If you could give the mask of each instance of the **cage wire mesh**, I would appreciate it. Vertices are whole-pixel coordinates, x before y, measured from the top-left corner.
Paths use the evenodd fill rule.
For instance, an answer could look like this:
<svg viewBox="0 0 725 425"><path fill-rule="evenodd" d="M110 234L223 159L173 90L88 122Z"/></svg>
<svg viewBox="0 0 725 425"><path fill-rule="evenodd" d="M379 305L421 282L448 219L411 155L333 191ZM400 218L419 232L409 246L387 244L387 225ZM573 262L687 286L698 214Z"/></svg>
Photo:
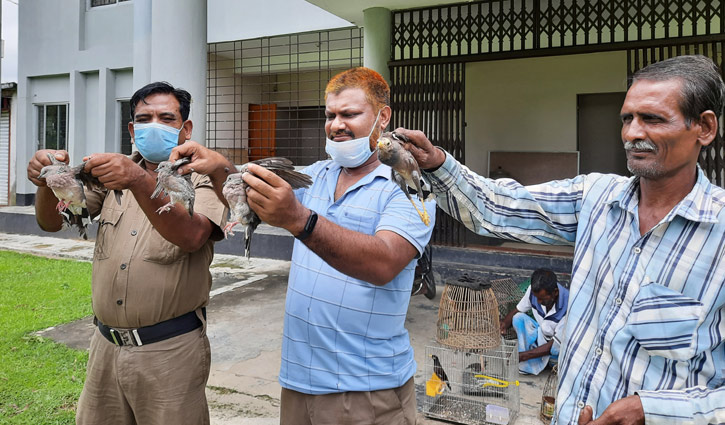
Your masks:
<svg viewBox="0 0 725 425"><path fill-rule="evenodd" d="M490 280L492 290L498 303L499 313L500 318L505 317L511 310L515 308L525 293L527 288L530 284L530 278L520 283L516 283L513 279L509 278ZM503 337L507 340L516 340L517 336L513 327L509 327Z"/></svg>
<svg viewBox="0 0 725 425"><path fill-rule="evenodd" d="M518 375L518 354L516 341L503 341L499 347L487 350L469 351L455 350L442 347L426 347L426 356L423 370L426 380L426 394L423 400L423 413L429 417L468 425L489 424L506 424L515 422L520 410L520 403ZM436 361L441 367L436 367Z"/></svg>
<svg viewBox="0 0 725 425"><path fill-rule="evenodd" d="M500 345L501 341L498 303L490 285L465 274L457 281L447 282L442 293L439 308L437 324L437 342L446 347L464 350L473 350L494 348Z"/></svg>
<svg viewBox="0 0 725 425"><path fill-rule="evenodd" d="M558 382L558 364L553 366L550 376L548 377L543 389L540 413L540 418L547 423L551 420L554 414L555 408L556 391Z"/></svg>

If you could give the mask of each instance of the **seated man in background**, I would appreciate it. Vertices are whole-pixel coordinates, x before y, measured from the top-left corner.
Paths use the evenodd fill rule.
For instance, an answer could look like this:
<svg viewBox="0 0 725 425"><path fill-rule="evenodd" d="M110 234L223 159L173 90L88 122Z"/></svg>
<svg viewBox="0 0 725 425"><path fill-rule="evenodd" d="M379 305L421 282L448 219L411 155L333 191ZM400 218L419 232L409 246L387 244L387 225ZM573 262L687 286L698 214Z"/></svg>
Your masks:
<svg viewBox="0 0 725 425"><path fill-rule="evenodd" d="M549 360L557 361L565 322L569 293L567 289L558 283L555 273L547 269L536 269L532 275L530 286L516 308L510 311L500 324L501 335L505 333L512 325L516 331L518 339L519 363L519 372L537 375L545 368ZM534 319L527 315L529 311L533 312Z"/></svg>

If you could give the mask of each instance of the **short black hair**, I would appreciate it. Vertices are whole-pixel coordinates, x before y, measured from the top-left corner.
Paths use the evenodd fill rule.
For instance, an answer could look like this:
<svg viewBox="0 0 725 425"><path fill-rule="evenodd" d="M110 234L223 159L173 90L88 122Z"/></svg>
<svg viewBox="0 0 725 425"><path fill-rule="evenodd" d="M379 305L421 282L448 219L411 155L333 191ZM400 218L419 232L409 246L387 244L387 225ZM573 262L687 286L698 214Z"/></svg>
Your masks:
<svg viewBox="0 0 725 425"><path fill-rule="evenodd" d="M557 283L557 278L554 272L548 269L541 268L534 271L531 278L531 293L535 294L543 289L549 294L553 294L556 289L558 288Z"/></svg>
<svg viewBox="0 0 725 425"><path fill-rule="evenodd" d="M684 115L687 128L694 122L699 122L701 114L710 109L718 117L722 115L725 101L725 87L717 65L710 58L700 55L684 55L653 63L635 73L632 82L641 80L664 81L676 79L681 81L681 94L679 102L680 112Z"/></svg>
<svg viewBox="0 0 725 425"><path fill-rule="evenodd" d="M161 81L151 83L137 90L133 95L130 101L130 116L132 123L134 120L136 106L147 97L157 93L168 94L173 94L179 103L181 116L184 121L188 120L190 109L191 97L190 93L183 89L174 87L167 82Z"/></svg>

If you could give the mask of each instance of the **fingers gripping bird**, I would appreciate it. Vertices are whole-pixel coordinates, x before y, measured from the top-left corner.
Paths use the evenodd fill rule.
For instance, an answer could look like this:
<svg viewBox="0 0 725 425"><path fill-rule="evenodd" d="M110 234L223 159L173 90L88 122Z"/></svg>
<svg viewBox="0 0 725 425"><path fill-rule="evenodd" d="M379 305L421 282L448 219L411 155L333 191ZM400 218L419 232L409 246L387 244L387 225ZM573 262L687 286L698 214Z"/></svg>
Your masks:
<svg viewBox="0 0 725 425"><path fill-rule="evenodd" d="M246 190L248 186L242 179L243 174L247 172L247 163L239 167L239 172L229 175L223 186L222 193L228 203L230 210L230 221L224 228L225 235L234 235L232 229L237 224L241 224L245 232L245 254L249 259L252 234L261 221L257 215L249 206L247 201ZM273 172L290 184L293 189L306 188L312 184L312 179L305 174L294 171L293 163L286 158L272 157L250 162L261 166Z"/></svg>
<svg viewBox="0 0 725 425"><path fill-rule="evenodd" d="M425 198L421 182L422 180L422 174L418 165L412 154L404 148L402 143L407 141L405 136L392 132L387 132L382 134L378 140L378 159L384 164L389 165L392 169L392 180L399 186L416 210L425 225L430 225L430 217L425 208ZM418 209L409 192L408 187L414 188L417 192L417 196L421 202L423 210L422 212Z"/></svg>
<svg viewBox="0 0 725 425"><path fill-rule="evenodd" d="M168 212L174 204L179 203L188 212L190 216L193 216L193 208L195 197L195 193L193 185L191 181L191 174L181 175L177 174L177 170L180 166L190 162L190 158L184 157L174 162L166 161L160 162L156 169L157 173L157 183L154 191L151 196L151 199L155 199L163 192L165 196L169 196L169 202L157 209L156 213Z"/></svg>
<svg viewBox="0 0 725 425"><path fill-rule="evenodd" d="M81 236L87 240L86 229L91 222L90 216L86 204L86 198L84 190L84 185L90 190L98 190L103 189L103 185L94 177L84 169L86 161L74 167L57 160L54 155L49 153L48 157L52 164L43 167L38 177L45 179L48 186L59 200L56 208L62 216L66 226L73 226L77 227ZM120 204L121 192L115 190L116 201Z"/></svg>
<svg viewBox="0 0 725 425"><path fill-rule="evenodd" d="M451 390L451 387L447 376L439 360L439 358L435 355L431 355L434 365L434 373L444 382L445 382L449 390Z"/></svg>

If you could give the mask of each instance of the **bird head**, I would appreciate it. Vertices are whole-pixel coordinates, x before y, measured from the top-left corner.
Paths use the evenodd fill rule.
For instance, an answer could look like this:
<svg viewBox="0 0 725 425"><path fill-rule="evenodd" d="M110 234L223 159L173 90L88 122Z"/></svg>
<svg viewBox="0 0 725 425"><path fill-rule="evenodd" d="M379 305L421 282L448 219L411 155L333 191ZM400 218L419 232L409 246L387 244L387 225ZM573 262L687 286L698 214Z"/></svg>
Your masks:
<svg viewBox="0 0 725 425"><path fill-rule="evenodd" d="M229 175L225 181L223 185L224 186L229 185L227 184L233 185L237 185L242 183L242 177L243 173L241 172L237 172L239 173L234 173Z"/></svg>
<svg viewBox="0 0 725 425"><path fill-rule="evenodd" d="M393 146L394 140L393 142L392 133L388 132L382 134L378 140L377 146L379 150L386 152L390 150Z"/></svg>
<svg viewBox="0 0 725 425"><path fill-rule="evenodd" d="M173 163L169 161L163 161L158 164L156 171L158 173L171 173L173 170Z"/></svg>

